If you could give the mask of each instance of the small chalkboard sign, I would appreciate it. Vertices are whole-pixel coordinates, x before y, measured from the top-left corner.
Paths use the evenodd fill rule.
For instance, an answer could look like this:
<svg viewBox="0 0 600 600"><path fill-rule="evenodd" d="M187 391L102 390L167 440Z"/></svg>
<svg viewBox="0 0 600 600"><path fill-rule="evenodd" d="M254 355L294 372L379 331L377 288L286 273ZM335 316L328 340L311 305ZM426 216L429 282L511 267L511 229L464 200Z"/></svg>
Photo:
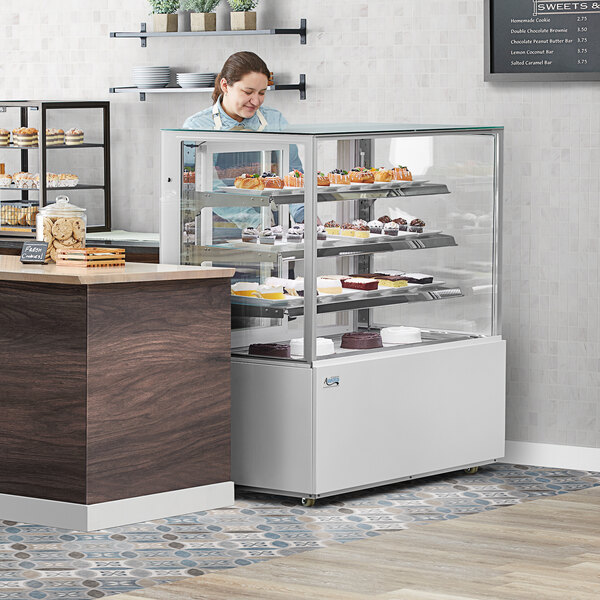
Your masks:
<svg viewBox="0 0 600 600"><path fill-rule="evenodd" d="M46 255L49 243L41 241L23 242L22 251L20 257L20 261L27 264L32 263L46 264Z"/></svg>

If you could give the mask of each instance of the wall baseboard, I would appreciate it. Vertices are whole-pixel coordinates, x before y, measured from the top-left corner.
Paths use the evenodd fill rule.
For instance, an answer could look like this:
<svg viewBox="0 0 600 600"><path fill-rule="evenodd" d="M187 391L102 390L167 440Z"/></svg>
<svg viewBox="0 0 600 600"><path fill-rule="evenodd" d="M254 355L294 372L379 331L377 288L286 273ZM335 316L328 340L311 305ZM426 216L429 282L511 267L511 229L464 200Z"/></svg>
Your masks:
<svg viewBox="0 0 600 600"><path fill-rule="evenodd" d="M540 443L506 441L506 449L505 456L501 461L505 463L510 463L580 470L600 472L600 448L571 446Z"/></svg>

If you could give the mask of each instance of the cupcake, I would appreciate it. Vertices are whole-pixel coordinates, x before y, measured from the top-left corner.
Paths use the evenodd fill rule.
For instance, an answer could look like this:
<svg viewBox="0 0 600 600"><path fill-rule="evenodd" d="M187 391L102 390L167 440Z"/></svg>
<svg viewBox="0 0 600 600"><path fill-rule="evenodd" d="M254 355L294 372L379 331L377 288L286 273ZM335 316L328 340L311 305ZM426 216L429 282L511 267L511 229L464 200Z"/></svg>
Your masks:
<svg viewBox="0 0 600 600"><path fill-rule="evenodd" d="M355 237L358 238L369 238L370 236L370 230L369 225L365 224L358 226L354 226L355 232Z"/></svg>
<svg viewBox="0 0 600 600"><path fill-rule="evenodd" d="M247 227L242 232L242 242L258 243L259 234L256 229L252 227Z"/></svg>
<svg viewBox="0 0 600 600"><path fill-rule="evenodd" d="M299 229L295 228L290 228L287 233L287 242L294 243L298 243L302 241L303 237L302 233Z"/></svg>
<svg viewBox="0 0 600 600"><path fill-rule="evenodd" d="M354 237L355 235L355 231L353 225L350 223L346 223L341 226L341 228L340 232L342 236Z"/></svg>
<svg viewBox="0 0 600 600"><path fill-rule="evenodd" d="M375 234L381 234L383 229L383 224L381 221L377 220L372 220L374 221L371 221L367 224L369 228L370 233Z"/></svg>
<svg viewBox="0 0 600 600"><path fill-rule="evenodd" d="M385 224L390 222L391 220L391 218L389 216L385 215L381 217L380 216L378 220L385 225Z"/></svg>
<svg viewBox="0 0 600 600"><path fill-rule="evenodd" d="M384 235L397 236L398 234L399 228L398 224L392 221L390 222L385 224L383 231Z"/></svg>
<svg viewBox="0 0 600 600"><path fill-rule="evenodd" d="M331 221L325 223L325 229L327 234L332 235L339 235L340 233L340 226L335 220L331 220Z"/></svg>
<svg viewBox="0 0 600 600"><path fill-rule="evenodd" d="M347 171L339 169L335 169L329 172L327 176L331 183L338 184L350 184L350 177Z"/></svg>
<svg viewBox="0 0 600 600"><path fill-rule="evenodd" d="M10 131L9 131L5 129L0 129L0 146L8 146L10 143Z"/></svg>
<svg viewBox="0 0 600 600"><path fill-rule="evenodd" d="M259 239L259 243L261 244L274 245L276 237L272 232L271 228L265 228L260 234Z"/></svg>
<svg viewBox="0 0 600 600"><path fill-rule="evenodd" d="M426 224L421 219L415 218L410 223L410 225L407 231L421 233L423 232L423 228Z"/></svg>
<svg viewBox="0 0 600 600"><path fill-rule="evenodd" d="M367 225L367 223L365 220L361 219L357 219L352 222L353 227L354 226L359 227L365 225Z"/></svg>
<svg viewBox="0 0 600 600"><path fill-rule="evenodd" d="M395 219L393 219L393 222L397 223L400 231L407 231L407 220L401 217Z"/></svg>
<svg viewBox="0 0 600 600"><path fill-rule="evenodd" d="M79 129L72 128L65 132L65 145L79 145L83 144L84 138L84 132Z"/></svg>
<svg viewBox="0 0 600 600"><path fill-rule="evenodd" d="M321 240L322 241L327 239L327 235L325 227L321 225L317 225L317 240Z"/></svg>

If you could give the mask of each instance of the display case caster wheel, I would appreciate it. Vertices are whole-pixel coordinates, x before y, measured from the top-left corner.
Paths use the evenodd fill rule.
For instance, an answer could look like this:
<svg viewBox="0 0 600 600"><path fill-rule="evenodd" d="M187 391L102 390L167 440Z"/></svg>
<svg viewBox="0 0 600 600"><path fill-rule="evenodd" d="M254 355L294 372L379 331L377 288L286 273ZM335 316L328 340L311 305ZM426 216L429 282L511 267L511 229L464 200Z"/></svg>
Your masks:
<svg viewBox="0 0 600 600"><path fill-rule="evenodd" d="M479 467L477 466L473 467L467 468L464 469L464 473L469 474L474 474L478 472Z"/></svg>
<svg viewBox="0 0 600 600"><path fill-rule="evenodd" d="M315 499L313 498L302 498L301 501L302 506L311 507L315 505Z"/></svg>

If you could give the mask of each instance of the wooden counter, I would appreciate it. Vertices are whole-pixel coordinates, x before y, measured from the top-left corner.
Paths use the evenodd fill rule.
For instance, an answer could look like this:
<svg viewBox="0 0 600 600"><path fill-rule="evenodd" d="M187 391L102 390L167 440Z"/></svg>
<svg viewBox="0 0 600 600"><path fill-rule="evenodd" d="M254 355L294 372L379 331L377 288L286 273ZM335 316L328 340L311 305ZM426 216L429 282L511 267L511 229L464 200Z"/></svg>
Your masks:
<svg viewBox="0 0 600 600"><path fill-rule="evenodd" d="M0 257L0 362L2 370L0 413L0 518L85 530L91 530L232 504L234 487L230 480L230 278L234 270L132 263L103 270L20 264L18 257Z"/></svg>

